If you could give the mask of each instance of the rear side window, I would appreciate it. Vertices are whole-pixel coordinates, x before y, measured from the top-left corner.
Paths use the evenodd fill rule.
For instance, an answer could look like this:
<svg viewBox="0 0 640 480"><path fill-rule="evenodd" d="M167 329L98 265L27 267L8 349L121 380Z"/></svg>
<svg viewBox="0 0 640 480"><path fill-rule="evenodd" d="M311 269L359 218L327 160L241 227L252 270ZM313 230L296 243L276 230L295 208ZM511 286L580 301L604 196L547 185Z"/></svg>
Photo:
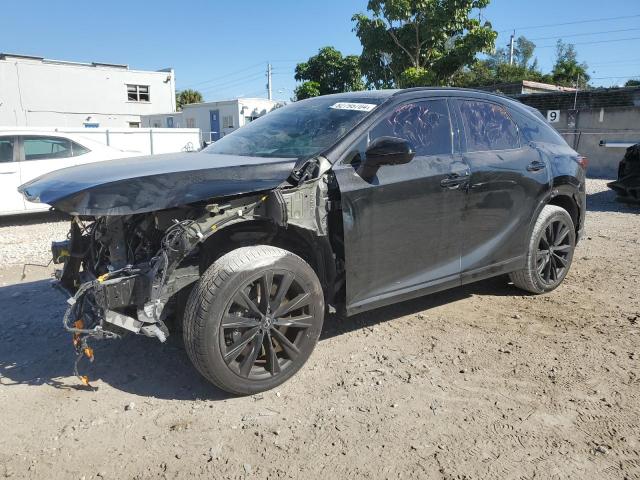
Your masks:
<svg viewBox="0 0 640 480"><path fill-rule="evenodd" d="M505 109L499 105L481 101L459 100L460 110L466 138L467 151L472 152L498 150L516 149L520 147L517 127Z"/></svg>
<svg viewBox="0 0 640 480"><path fill-rule="evenodd" d="M387 136L401 138L408 141L412 146L417 156L424 156L448 154L452 154L452 136L449 112L446 100L437 99L416 102L402 105L398 107L371 130L369 137L369 143L380 137Z"/></svg>
<svg viewBox="0 0 640 480"><path fill-rule="evenodd" d="M75 156L74 157L86 154L90 152L90 149L87 148L77 143L72 141L71 143L72 149L72 156Z"/></svg>
<svg viewBox="0 0 640 480"><path fill-rule="evenodd" d="M0 163L9 162L13 162L14 140L13 136L8 138L0 138Z"/></svg>
<svg viewBox="0 0 640 480"><path fill-rule="evenodd" d="M529 114L525 113L514 108L509 111L518 124L521 136L525 142L536 142L547 143L557 145L566 145L565 141L557 131L547 124L545 119L538 112Z"/></svg>
<svg viewBox="0 0 640 480"><path fill-rule="evenodd" d="M25 160L29 161L51 159L58 159L71 157L73 155L72 150L71 141L68 139L56 137L32 136L24 136L23 140Z"/></svg>

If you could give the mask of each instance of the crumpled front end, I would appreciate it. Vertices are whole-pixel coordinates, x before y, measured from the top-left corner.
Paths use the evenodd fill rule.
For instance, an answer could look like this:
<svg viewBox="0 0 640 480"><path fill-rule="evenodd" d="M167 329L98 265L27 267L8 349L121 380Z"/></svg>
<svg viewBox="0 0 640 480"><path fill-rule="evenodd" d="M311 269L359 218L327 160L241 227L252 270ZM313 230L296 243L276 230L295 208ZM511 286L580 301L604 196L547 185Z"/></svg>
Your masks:
<svg viewBox="0 0 640 480"><path fill-rule="evenodd" d="M119 338L127 334L139 334L165 341L169 335L167 320L180 310L186 299L179 295L200 278L215 256L248 242L270 244L285 232L304 231L311 242L315 242L314 254L323 259L332 259L328 238L328 178L315 178L290 189L277 188L266 192L198 202L180 207L127 215L93 216L74 216L67 241L52 243L53 261L63 266L56 274L60 285L71 295L64 319L64 328L72 334L77 355L76 374L87 385L89 380L77 372L78 363L83 357L93 361L93 351L89 344L90 340ZM334 274L329 263L325 268L327 281L333 282Z"/></svg>
<svg viewBox="0 0 640 480"><path fill-rule="evenodd" d="M89 345L90 339L114 339L129 333L146 335L164 342L170 334L165 321L174 309L171 301L175 294L198 279L200 275L200 262L199 249L208 238L220 229L232 224L261 216L274 215L271 211L278 200L269 194L238 198L221 203L202 204L136 215L87 218L73 217L68 241L52 243L53 262L64 265L56 274L61 286L72 295L68 300L69 306L64 317L64 328L72 334L77 355L76 374L87 385L89 380L77 372L78 362L85 357L93 361L93 351Z"/></svg>

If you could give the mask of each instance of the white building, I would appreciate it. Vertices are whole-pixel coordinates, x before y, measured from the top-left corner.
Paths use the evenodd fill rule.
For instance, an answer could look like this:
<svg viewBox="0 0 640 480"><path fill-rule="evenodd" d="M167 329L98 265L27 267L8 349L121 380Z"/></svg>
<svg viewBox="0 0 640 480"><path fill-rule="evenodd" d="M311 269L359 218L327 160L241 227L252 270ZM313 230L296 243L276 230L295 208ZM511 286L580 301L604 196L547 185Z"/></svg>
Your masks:
<svg viewBox="0 0 640 480"><path fill-rule="evenodd" d="M142 127L159 128L167 127L172 128L200 128L203 141L215 141L225 135L280 106L282 102L260 98L241 98L232 100L191 104L185 105L182 112L142 116Z"/></svg>
<svg viewBox="0 0 640 480"><path fill-rule="evenodd" d="M141 127L141 115L175 111L175 77L172 69L157 71L130 70L127 65L96 63L81 63L52 60L36 57L0 53L0 126L49 126L72 127Z"/></svg>

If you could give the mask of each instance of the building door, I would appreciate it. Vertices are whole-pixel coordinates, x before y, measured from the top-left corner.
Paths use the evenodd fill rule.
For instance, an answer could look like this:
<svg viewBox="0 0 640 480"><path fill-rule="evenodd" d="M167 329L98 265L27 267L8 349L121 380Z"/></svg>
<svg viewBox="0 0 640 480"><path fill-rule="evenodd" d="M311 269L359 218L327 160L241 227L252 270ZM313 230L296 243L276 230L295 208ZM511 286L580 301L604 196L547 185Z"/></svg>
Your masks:
<svg viewBox="0 0 640 480"><path fill-rule="evenodd" d="M220 139L220 121L219 110L210 110L210 137L211 141L216 141Z"/></svg>

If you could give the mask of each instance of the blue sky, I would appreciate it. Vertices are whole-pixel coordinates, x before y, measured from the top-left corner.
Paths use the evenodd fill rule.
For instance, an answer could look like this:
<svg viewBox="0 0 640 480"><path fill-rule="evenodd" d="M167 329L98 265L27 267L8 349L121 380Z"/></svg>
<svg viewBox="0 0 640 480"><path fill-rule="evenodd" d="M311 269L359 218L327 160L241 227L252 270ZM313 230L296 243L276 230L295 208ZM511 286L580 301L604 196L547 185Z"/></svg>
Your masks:
<svg viewBox="0 0 640 480"><path fill-rule="evenodd" d="M3 2L0 18L0 52L22 53L63 60L126 63L132 68L146 69L175 68L178 88L197 88L210 100L247 96L264 96L266 63L271 60L273 67L274 97L289 99L295 86L293 71L296 62L303 61L323 46L332 45L346 54L360 52L360 45L352 30L351 14L366 10L366 0L261 0L226 2L210 0L172 2L161 0L142 2L115 0L100 2L26 0ZM636 0L609 0L605 3L594 0L494 0L483 14L500 33L497 46L507 45L510 29L537 41L536 55L543 70L549 70L553 64L555 39L562 38L576 44L580 59L586 61L596 86L623 83L627 78L640 75L640 2ZM568 25L547 25L596 20Z"/></svg>

